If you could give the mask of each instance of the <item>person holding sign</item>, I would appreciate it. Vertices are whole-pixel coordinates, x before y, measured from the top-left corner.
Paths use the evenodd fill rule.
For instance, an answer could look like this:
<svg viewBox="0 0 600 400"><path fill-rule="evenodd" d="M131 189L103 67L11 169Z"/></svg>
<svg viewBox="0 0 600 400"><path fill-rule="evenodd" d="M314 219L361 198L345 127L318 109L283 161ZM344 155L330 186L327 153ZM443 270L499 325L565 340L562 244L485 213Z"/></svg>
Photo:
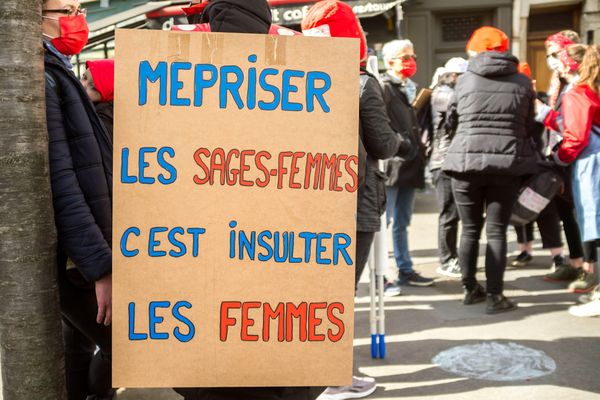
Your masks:
<svg viewBox="0 0 600 400"><path fill-rule="evenodd" d="M359 160L366 163L364 182L358 189L358 199L356 245L356 263L355 284L357 284L366 264L375 233L380 230L380 218L385 208L385 187L378 168L378 161L397 155L408 158L415 157L411 144L393 129L384 104L382 92L377 79L366 71L367 48L366 39L362 28L351 7L344 3L336 0L319 1L308 12L301 25L303 34L307 36L360 38L360 101L359 106L360 140L366 151L366 160ZM320 396L319 400L361 398L370 395L377 388L373 379L353 377L352 386L330 387Z"/></svg>
<svg viewBox="0 0 600 400"><path fill-rule="evenodd" d="M112 253L111 249L112 223L111 219L112 143L83 87L71 70L70 57L80 52L88 40L88 29L84 11L77 0L44 0L42 9L46 87L46 109L49 145L50 176L58 239L58 277L61 307L63 317L68 398L72 400L107 399L115 397L111 382L111 345Z"/></svg>
<svg viewBox="0 0 600 400"><path fill-rule="evenodd" d="M208 23L212 32L252 33L267 34L271 26L271 16L270 9L266 0L212 0L207 6L203 7L200 20L203 23ZM323 389L304 387L256 387L254 388L180 388L174 389L188 400L230 400L237 399L260 400L314 400Z"/></svg>

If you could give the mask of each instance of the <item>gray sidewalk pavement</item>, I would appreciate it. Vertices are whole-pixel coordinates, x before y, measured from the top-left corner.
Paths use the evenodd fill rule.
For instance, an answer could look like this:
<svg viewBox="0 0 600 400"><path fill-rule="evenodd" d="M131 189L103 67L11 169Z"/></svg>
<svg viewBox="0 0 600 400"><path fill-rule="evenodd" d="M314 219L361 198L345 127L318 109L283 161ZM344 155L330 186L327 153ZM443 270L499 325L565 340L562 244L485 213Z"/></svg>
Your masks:
<svg viewBox="0 0 600 400"><path fill-rule="evenodd" d="M460 306L461 289L458 281L440 277L431 288L404 288L401 296L386 299L387 357L383 360L372 360L370 354L368 271L362 277L356 302L355 317L355 374L374 377L379 387L369 399L487 399L552 400L556 399L585 400L600 399L599 365L600 361L600 318L576 318L566 312L578 296L565 291L565 285L544 282L541 277L550 270L551 259L536 241L535 259L532 265L521 270L508 269L506 275L506 295L519 302L519 310L490 317L484 313L484 305ZM556 371L541 378L503 382L465 378L446 372L435 365L432 360L438 353L457 346L490 342L513 343L543 351L556 362ZM437 218L434 195L431 191L418 194L410 235L411 249L417 269L427 276L434 276L437 265ZM118 400L181 400L180 396L168 389L121 389ZM510 228L509 248L513 255L516 251L515 234ZM394 273L393 259L390 253L390 275ZM481 271L479 279L486 279Z"/></svg>

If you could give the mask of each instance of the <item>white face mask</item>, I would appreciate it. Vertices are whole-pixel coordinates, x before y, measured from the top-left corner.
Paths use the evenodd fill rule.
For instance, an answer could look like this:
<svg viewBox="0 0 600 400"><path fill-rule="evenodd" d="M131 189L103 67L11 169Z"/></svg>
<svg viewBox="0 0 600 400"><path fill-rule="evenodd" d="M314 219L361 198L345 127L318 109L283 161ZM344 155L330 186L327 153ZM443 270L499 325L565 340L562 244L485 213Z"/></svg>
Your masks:
<svg viewBox="0 0 600 400"><path fill-rule="evenodd" d="M546 59L548 67L548 68L553 71L559 71L562 65L559 59L555 57L551 56L550 56Z"/></svg>

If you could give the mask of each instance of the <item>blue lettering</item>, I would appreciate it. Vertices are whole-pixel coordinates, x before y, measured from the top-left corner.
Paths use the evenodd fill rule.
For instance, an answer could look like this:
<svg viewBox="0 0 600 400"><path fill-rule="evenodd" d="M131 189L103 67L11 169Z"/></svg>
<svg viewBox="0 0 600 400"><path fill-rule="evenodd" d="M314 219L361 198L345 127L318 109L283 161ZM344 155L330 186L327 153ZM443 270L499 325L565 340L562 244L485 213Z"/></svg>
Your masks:
<svg viewBox="0 0 600 400"><path fill-rule="evenodd" d="M266 80L267 76L276 76L279 72L278 70L271 68L267 68L262 71L260 75L259 82L260 86L264 91L272 93L273 97L273 101L269 103L262 101L262 100L258 102L259 110L270 111L276 110L279 105L280 101L280 94L279 90L276 86L269 84Z"/></svg>
<svg viewBox="0 0 600 400"><path fill-rule="evenodd" d="M305 263L307 263L310 261L311 255L312 240L316 238L318 236L314 233L310 232L300 232L299 237L305 240Z"/></svg>
<svg viewBox="0 0 600 400"><path fill-rule="evenodd" d="M303 260L301 258L293 256L294 252L294 234L292 233L290 233L289 242L289 262L292 263L299 263Z"/></svg>
<svg viewBox="0 0 600 400"><path fill-rule="evenodd" d="M255 246L256 232L252 231L250 234L250 238L249 240L244 231L239 231L239 259L243 261L244 249L250 259L250 260L254 260L255 256Z"/></svg>
<svg viewBox="0 0 600 400"><path fill-rule="evenodd" d="M288 248L288 241L289 233L287 232L279 233L281 232L274 232L274 258L275 262L281 263L285 262L287 258ZM283 256L280 256L279 247L280 249L280 236L281 240L283 249Z"/></svg>
<svg viewBox="0 0 600 400"><path fill-rule="evenodd" d="M122 150L122 154L121 177L121 183L128 184L136 183L137 181L137 177L128 175L128 168L129 148L125 147Z"/></svg>
<svg viewBox="0 0 600 400"><path fill-rule="evenodd" d="M209 88L214 86L217 80L217 69L214 65L208 64L196 64L195 67L194 94L194 106L198 107L202 106L203 102L203 93L204 89ZM205 79L204 72L209 72L211 76L207 79Z"/></svg>
<svg viewBox="0 0 600 400"><path fill-rule="evenodd" d="M156 308L170 308L170 302L166 301L154 301L149 303L149 330L150 338L156 340L165 340L169 338L168 333L160 332L156 332L156 325L162 323L164 320L164 318L156 315Z"/></svg>
<svg viewBox="0 0 600 400"><path fill-rule="evenodd" d="M343 257L346 264L350 266L353 265L352 259L348 253L346 249L350 246L351 240L349 235L340 233L334 235L333 246L333 265L338 265L339 253L341 253ZM340 243L340 239L344 239L344 243Z"/></svg>
<svg viewBox="0 0 600 400"><path fill-rule="evenodd" d="M290 82L291 78L300 78L304 77L304 72L295 70L285 70L282 75L282 97L281 106L283 111L302 111L303 108L302 104L289 101L289 94L292 93L298 92L298 87Z"/></svg>
<svg viewBox="0 0 600 400"><path fill-rule="evenodd" d="M308 112L314 112L314 99L316 99L325 113L330 113L330 108L323 95L331 88L331 77L326 73L318 71L307 72L306 83L306 95L307 103L306 108ZM319 87L315 85L316 81L323 81L323 86Z"/></svg>
<svg viewBox="0 0 600 400"><path fill-rule="evenodd" d="M191 102L189 98L179 98L178 93L183 87L183 83L179 79L179 70L191 70L192 64L188 62L175 62L171 64L170 79L171 86L170 89L170 104L173 106L190 106Z"/></svg>
<svg viewBox="0 0 600 400"><path fill-rule="evenodd" d="M167 104L167 88L166 84L167 78L167 62L159 62L156 67L156 69L153 69L148 61L141 61L139 68L139 105L142 106L147 103L147 81L154 83L158 80L160 85L159 100L159 104L163 106Z"/></svg>
<svg viewBox="0 0 600 400"><path fill-rule="evenodd" d="M130 302L128 306L129 328L129 340L133 341L138 340L145 340L148 338L147 334L143 333L136 333L135 330L135 304L134 302Z"/></svg>
<svg viewBox="0 0 600 400"><path fill-rule="evenodd" d="M238 66L230 65L221 67L220 72L221 76L220 87L220 108L223 109L227 108L227 93L230 93L237 106L241 110L244 106L239 91L244 80L244 76L242 70ZM236 81L230 83L228 77L231 73L236 76Z"/></svg>
<svg viewBox="0 0 600 400"><path fill-rule="evenodd" d="M175 227L169 231L168 235L168 239L171 244L179 249L179 252L172 250L169 251L169 255L172 257L180 257L186 255L186 247L182 242L175 238L176 234L183 235L185 232L182 227Z"/></svg>
<svg viewBox="0 0 600 400"><path fill-rule="evenodd" d="M149 243L148 247L149 251L149 257L162 257L166 256L166 252L161 250L155 250L156 247L160 245L161 242L154 237L156 233L166 232L169 229L165 227L154 227L150 229L149 236Z"/></svg>
<svg viewBox="0 0 600 400"><path fill-rule="evenodd" d="M271 246L264 240L265 237L271 240L272 236L272 235L270 231L263 231L259 233L258 238L258 245L262 247L262 248L266 250L266 254L260 253L259 252L258 257L259 261L267 261L273 257L273 250Z"/></svg>
<svg viewBox="0 0 600 400"><path fill-rule="evenodd" d="M322 240L325 239L329 239L333 236L329 233L320 233L317 235L316 248L316 261L318 264L322 264L327 265L331 264L331 260L327 258L321 258L322 254L326 251L326 247L322 245Z"/></svg>
<svg viewBox="0 0 600 400"><path fill-rule="evenodd" d="M120 243L120 245L121 253L126 257L132 257L136 256L139 252L140 251L136 249L132 250L128 250L126 246L127 244L128 236L133 233L135 235L139 237L140 233L141 233L138 227L131 227L127 229L126 229L122 236Z"/></svg>
<svg viewBox="0 0 600 400"><path fill-rule="evenodd" d="M202 228L187 228L187 233L193 235L193 239L192 252L193 257L198 257L199 239L199 235L206 233L206 229Z"/></svg>
<svg viewBox="0 0 600 400"><path fill-rule="evenodd" d="M175 156L175 152L173 148L169 147L163 147L158 150L158 164L171 174L167 179L163 174L159 174L158 179L159 182L166 185L175 182L177 175L177 171L174 166L169 163L165 160L165 153L172 158L176 157Z"/></svg>
<svg viewBox="0 0 600 400"><path fill-rule="evenodd" d="M145 154L150 153L156 152L157 149L154 147L143 147L139 149L139 174L140 172L139 182L142 184L153 184L156 180L152 177L148 177L144 176L144 170L149 167L149 163L145 161Z"/></svg>
<svg viewBox="0 0 600 400"><path fill-rule="evenodd" d="M194 337L195 333L195 327L193 323L187 318L180 313L179 310L182 307L190 309L193 307L189 302L185 301L178 301L174 306L172 310L173 316L178 320L188 326L188 334L182 334L178 326L174 330L174 336L181 342L185 343L190 341Z"/></svg>

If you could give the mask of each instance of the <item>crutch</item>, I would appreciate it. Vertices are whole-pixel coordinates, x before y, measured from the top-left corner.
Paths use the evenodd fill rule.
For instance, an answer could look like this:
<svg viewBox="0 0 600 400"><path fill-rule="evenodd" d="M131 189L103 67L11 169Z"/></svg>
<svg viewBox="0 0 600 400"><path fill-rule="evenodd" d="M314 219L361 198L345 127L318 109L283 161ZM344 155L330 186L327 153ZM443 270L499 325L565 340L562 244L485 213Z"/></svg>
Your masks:
<svg viewBox="0 0 600 400"><path fill-rule="evenodd" d="M387 268L388 261L387 238L387 225L385 211L380 220L380 231L375 233L374 242L369 255L370 278L370 298L371 296L370 311L371 339L371 352L372 358L385 358L386 351L385 340L385 320L384 297L384 275ZM380 168L383 166L380 161Z"/></svg>

